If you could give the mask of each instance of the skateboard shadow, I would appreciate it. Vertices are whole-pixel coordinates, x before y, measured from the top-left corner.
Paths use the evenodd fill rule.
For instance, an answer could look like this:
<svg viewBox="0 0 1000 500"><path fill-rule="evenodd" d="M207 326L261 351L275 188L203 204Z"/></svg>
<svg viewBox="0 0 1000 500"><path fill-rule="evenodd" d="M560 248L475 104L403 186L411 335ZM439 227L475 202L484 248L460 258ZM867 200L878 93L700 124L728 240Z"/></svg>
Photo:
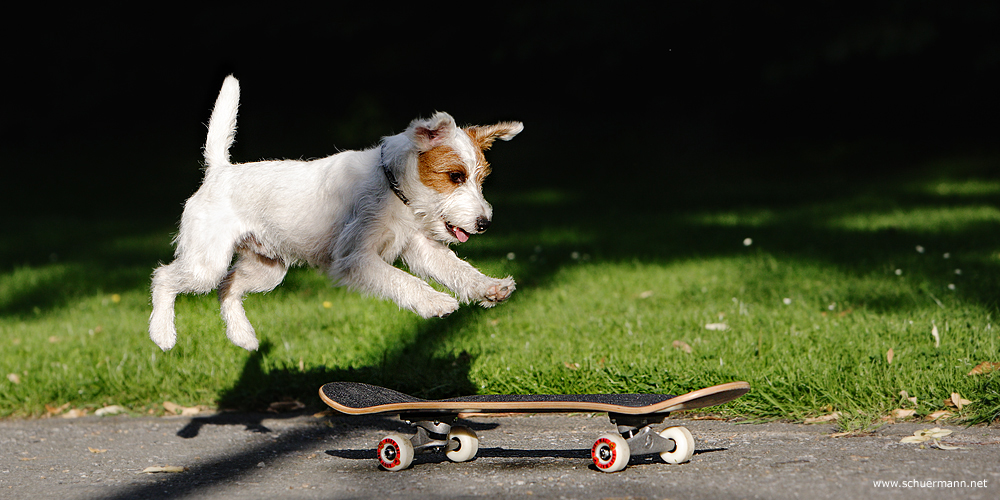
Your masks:
<svg viewBox="0 0 1000 500"><path fill-rule="evenodd" d="M525 449L492 447L490 448L480 448L473 461L482 458L525 459L529 458L533 459L552 458L579 459L590 460L590 450L578 449L555 450L551 449ZM326 451L327 455L343 459L371 461L378 455L374 448L366 448L364 449L353 449L331 450ZM413 464L423 464L446 463L450 462L442 453L427 453L415 455Z"/></svg>
<svg viewBox="0 0 1000 500"><path fill-rule="evenodd" d="M518 459L567 459L580 460L589 462L591 458L590 451L586 449L530 449L495 447L480 448L473 461L483 458L492 458L505 459L504 468L516 467ZM371 448L363 449L339 449L327 450L326 454L330 456L349 460L372 461L377 455L376 449ZM450 462L442 453L428 453L415 455L413 465L426 464L437 464ZM663 464L657 455L631 456L629 466L648 464ZM727 448L714 448L710 449L695 450L694 455L699 455L727 450ZM535 462L524 464L528 466L537 466ZM590 468L597 470L591 463Z"/></svg>

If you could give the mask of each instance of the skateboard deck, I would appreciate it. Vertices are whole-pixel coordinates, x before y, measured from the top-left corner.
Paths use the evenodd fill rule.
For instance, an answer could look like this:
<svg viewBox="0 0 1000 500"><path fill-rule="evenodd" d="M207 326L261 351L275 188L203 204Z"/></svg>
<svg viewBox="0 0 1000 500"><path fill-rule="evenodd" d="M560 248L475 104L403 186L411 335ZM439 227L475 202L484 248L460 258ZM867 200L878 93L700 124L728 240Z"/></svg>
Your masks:
<svg viewBox="0 0 1000 500"><path fill-rule="evenodd" d="M689 460L694 450L694 439L686 428L678 426L669 427L658 433L651 429L651 425L661 423L671 412L709 407L732 401L748 392L751 388L747 382L732 382L696 390L679 396L659 394L503 395L480 395L434 400L421 399L390 389L369 384L348 382L332 382L321 387L319 393L322 400L337 412L352 415L393 413L416 428L417 434L410 438L397 434L386 436L378 445L378 461L387 470L405 470L412 462L414 453L433 450L444 450L446 457L456 463L471 460L478 450L478 438L470 428L451 425L460 413L543 413L566 412L607 412L612 423L617 425L618 433L601 435L592 448L592 460L599 471L612 472L623 469L632 455L659 454L667 463L681 463Z"/></svg>
<svg viewBox="0 0 1000 500"><path fill-rule="evenodd" d="M362 383L342 382L332 382L321 387L320 396L323 401L338 412L349 414L410 413L531 413L588 411L617 413L627 415L640 415L688 410L714 406L736 399L749 391L750 387L747 382L733 382L696 390L680 396L657 394L507 395L479 395L437 400L425 400L386 388Z"/></svg>

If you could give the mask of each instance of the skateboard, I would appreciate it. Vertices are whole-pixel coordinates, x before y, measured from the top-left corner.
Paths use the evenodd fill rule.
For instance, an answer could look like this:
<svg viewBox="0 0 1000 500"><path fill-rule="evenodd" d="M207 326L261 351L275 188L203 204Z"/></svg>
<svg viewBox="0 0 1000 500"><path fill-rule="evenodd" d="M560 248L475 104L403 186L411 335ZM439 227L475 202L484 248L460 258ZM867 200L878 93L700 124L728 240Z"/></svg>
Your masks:
<svg viewBox="0 0 1000 500"><path fill-rule="evenodd" d="M679 396L656 394L511 395L479 395L437 400L424 400L383 387L354 382L332 382L321 386L319 394L324 402L339 412L352 415L393 413L416 429L416 434L409 438L396 433L390 434L379 442L377 452L380 465L391 472L410 467L415 453L443 450L446 457L453 462L463 462L473 459L478 451L479 441L474 431L464 426L453 425L460 413L531 413L606 412L612 424L617 425L617 432L600 435L591 448L591 458L599 471L616 472L625 468L631 456L658 454L667 463L683 463L690 459L694 451L694 438L684 426L670 426L659 432L653 431L652 426L663 422L670 412L709 407L732 401L750 391L748 382L732 382L696 390Z"/></svg>

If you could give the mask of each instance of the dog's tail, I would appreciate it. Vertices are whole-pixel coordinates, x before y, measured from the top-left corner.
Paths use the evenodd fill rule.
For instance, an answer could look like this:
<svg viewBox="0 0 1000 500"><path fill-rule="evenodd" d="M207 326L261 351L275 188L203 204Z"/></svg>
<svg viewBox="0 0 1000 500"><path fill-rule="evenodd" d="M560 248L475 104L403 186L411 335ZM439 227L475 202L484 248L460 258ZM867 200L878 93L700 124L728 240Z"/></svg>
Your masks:
<svg viewBox="0 0 1000 500"><path fill-rule="evenodd" d="M218 166L230 165L229 150L234 141L240 92L238 80L230 74L225 80L213 109L208 127L208 132L204 150L205 161L208 169Z"/></svg>

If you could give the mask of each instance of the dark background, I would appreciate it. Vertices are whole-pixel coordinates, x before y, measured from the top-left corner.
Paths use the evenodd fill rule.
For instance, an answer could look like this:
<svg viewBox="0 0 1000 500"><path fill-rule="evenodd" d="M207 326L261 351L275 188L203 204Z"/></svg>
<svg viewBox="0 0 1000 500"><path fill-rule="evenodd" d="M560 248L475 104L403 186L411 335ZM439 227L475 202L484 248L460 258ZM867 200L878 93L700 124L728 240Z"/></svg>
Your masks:
<svg viewBox="0 0 1000 500"><path fill-rule="evenodd" d="M242 82L242 106L234 162L270 158L313 158L374 144L380 136L400 132L412 118L440 110L451 112L461 124L521 119L527 127L509 151L509 169L489 180L501 189L571 185L581 179L614 178L617 186L645 187L680 182L692 175L707 181L737 174L760 179L789 174L821 177L889 174L913 166L912 157L944 151L980 151L995 148L1000 82L1000 7L992 1L808 2L616 2L462 3L346 4L328 1L319 7L203 7L191 10L164 6L29 8L28 14L8 18L4 34L4 98L0 137L3 157L2 208L16 218L50 214L177 220L182 202L200 183L199 161L208 113L224 77L233 72ZM769 161L748 171L702 166L696 169L678 158L784 156L791 158L806 150L821 158L839 145L858 153L834 162Z"/></svg>

